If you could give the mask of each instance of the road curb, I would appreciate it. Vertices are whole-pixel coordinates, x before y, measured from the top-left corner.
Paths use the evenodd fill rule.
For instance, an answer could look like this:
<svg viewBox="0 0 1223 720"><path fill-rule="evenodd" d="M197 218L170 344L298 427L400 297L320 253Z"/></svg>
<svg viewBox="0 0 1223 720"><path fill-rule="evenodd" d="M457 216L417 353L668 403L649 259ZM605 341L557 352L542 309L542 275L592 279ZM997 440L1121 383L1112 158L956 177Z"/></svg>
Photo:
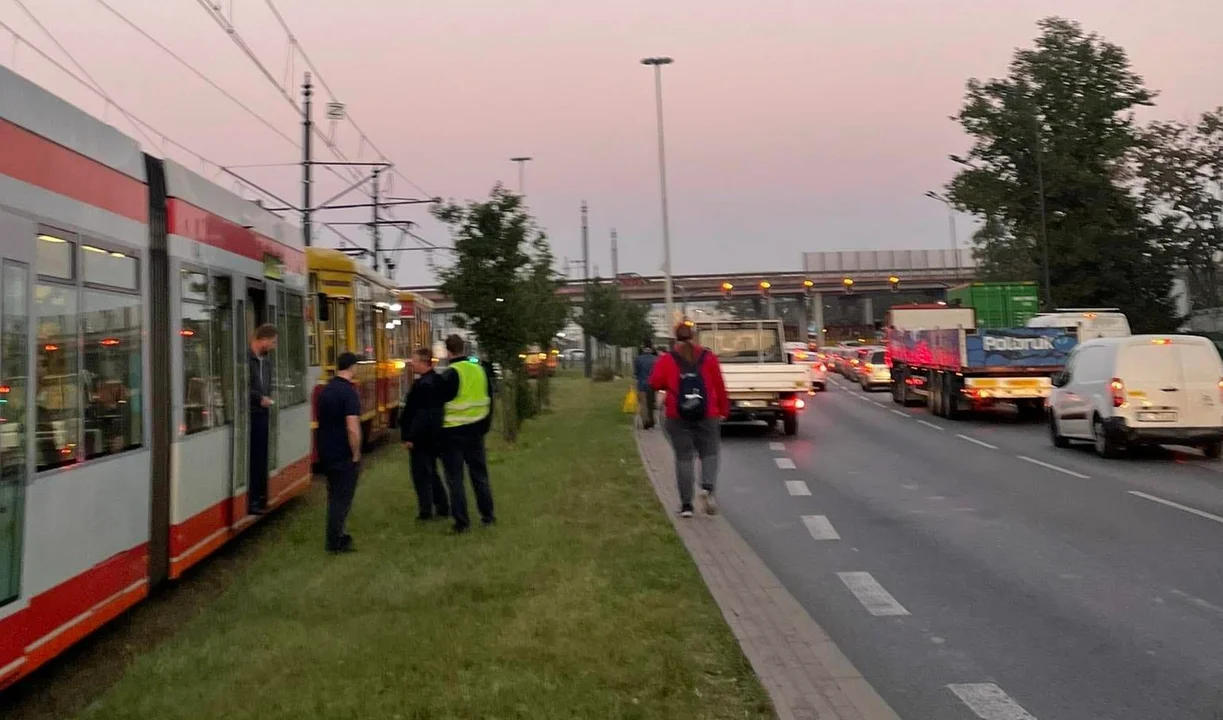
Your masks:
<svg viewBox="0 0 1223 720"><path fill-rule="evenodd" d="M899 716L893 711L723 516L699 517L683 521L673 513L678 504L672 453L660 431L635 430L634 434L641 459L660 502L696 564L710 592L773 703L777 717L783 720L899 720Z"/></svg>

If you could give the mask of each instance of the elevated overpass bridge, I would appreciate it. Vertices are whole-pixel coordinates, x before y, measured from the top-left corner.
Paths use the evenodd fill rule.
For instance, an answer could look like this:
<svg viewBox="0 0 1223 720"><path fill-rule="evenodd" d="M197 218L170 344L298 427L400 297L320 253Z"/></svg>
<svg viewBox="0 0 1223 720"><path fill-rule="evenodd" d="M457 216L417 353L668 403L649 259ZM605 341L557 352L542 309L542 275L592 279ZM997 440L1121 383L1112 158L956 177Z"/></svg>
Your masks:
<svg viewBox="0 0 1223 720"><path fill-rule="evenodd" d="M940 293L948 288L975 279L976 265L970 249L956 251L947 250L919 250L851 251L804 253L801 270L741 273L673 275L674 298L677 303L718 300L724 297L726 283L732 286L730 293L732 297L763 294L763 283L767 283L767 293L775 298L813 296L829 293L846 294L847 280L852 280L852 294L864 297L892 293L893 278L900 290ZM665 300L665 281L662 275L644 276L630 273L590 281L603 284L616 283L623 298L637 302L660 303ZM402 288L433 300L437 312L447 312L455 309L453 304L435 285ZM586 281L569 279L557 292L577 303L583 298Z"/></svg>

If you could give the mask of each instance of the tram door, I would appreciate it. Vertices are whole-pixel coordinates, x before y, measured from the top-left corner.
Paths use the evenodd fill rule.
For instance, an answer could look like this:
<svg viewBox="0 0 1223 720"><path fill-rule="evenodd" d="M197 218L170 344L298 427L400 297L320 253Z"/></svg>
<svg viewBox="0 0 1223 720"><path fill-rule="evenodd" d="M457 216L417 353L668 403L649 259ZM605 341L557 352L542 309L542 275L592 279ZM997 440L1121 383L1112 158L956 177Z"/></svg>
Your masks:
<svg viewBox="0 0 1223 720"><path fill-rule="evenodd" d="M232 365L231 405L233 409L232 426L233 430L231 454L231 497L238 495L247 489L249 482L249 371L247 359L248 348L247 317L247 299L241 291L241 281L239 281L239 291L235 296L224 331L229 335L229 348ZM230 522L247 514L243 507Z"/></svg>

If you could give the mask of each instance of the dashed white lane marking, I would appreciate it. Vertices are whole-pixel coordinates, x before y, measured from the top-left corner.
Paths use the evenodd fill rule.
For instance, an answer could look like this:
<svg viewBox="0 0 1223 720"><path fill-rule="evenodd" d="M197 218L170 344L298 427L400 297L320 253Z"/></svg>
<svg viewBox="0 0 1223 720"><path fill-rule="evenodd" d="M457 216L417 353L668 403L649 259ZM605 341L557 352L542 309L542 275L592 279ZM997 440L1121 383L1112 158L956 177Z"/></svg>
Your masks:
<svg viewBox="0 0 1223 720"><path fill-rule="evenodd" d="M840 537L825 515L803 515L802 520L814 540L839 540Z"/></svg>
<svg viewBox="0 0 1223 720"><path fill-rule="evenodd" d="M795 463L791 459L783 457L776 457L774 460L777 467L784 470L792 470L796 469Z"/></svg>
<svg viewBox="0 0 1223 720"><path fill-rule="evenodd" d="M1090 479L1090 476L1083 474L1055 465L1048 463L1023 455L1019 455L1018 458L1026 462L1082 479Z"/></svg>
<svg viewBox="0 0 1223 720"><path fill-rule="evenodd" d="M954 694L982 720L1037 720L994 683L973 683L971 684L951 684L946 687Z"/></svg>
<svg viewBox="0 0 1223 720"><path fill-rule="evenodd" d="M909 414L897 409L892 409L891 412L899 416L907 418L910 417Z"/></svg>
<svg viewBox="0 0 1223 720"><path fill-rule="evenodd" d="M788 492L791 496L810 496L811 493L807 485L804 481L786 481L786 485Z"/></svg>
<svg viewBox="0 0 1223 720"><path fill-rule="evenodd" d="M963 434L957 434L956 437L966 441L989 449L996 450L998 449L998 447L989 443L980 440Z"/></svg>
<svg viewBox="0 0 1223 720"><path fill-rule="evenodd" d="M1129 494L1192 514L1219 523L1223 524L1223 517L1216 515L1168 500L1138 491L1128 491Z"/></svg>
<svg viewBox="0 0 1223 720"><path fill-rule="evenodd" d="M785 447L784 443L780 442L769 442L769 449L772 451L784 451Z"/></svg>
<svg viewBox="0 0 1223 720"><path fill-rule="evenodd" d="M945 428L933 423L923 420L918 419L917 423L936 430L941 432L946 430Z"/></svg>
<svg viewBox="0 0 1223 720"><path fill-rule="evenodd" d="M839 572L838 576L870 614L874 616L906 616L911 614L867 572Z"/></svg>

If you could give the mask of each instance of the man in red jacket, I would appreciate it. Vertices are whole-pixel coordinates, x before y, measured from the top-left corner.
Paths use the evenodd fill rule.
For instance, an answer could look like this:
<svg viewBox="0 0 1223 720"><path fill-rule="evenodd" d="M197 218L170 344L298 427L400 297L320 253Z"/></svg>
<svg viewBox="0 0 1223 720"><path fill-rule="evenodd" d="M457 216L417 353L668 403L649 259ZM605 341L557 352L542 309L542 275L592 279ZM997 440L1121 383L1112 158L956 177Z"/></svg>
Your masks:
<svg viewBox="0 0 1223 720"><path fill-rule="evenodd" d="M686 322L676 327L673 351L661 355L653 368L649 382L651 389L666 392L664 429L673 448L675 458L677 487L681 503L679 515L689 519L693 514L694 459L699 457L701 465L701 499L705 513L712 515L717 513L715 493L720 447L720 424L729 415L729 403L719 362L714 354L697 343L693 326Z"/></svg>

